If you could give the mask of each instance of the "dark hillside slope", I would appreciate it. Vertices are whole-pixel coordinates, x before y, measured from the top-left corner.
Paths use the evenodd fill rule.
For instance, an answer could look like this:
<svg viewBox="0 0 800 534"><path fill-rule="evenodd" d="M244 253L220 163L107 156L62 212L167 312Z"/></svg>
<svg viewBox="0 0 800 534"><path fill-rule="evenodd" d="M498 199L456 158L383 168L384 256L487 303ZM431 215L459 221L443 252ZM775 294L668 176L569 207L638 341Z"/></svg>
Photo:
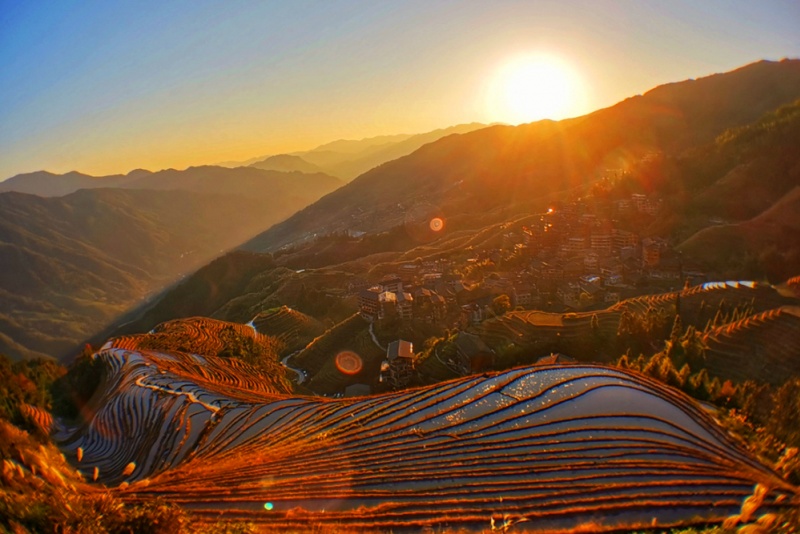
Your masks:
<svg viewBox="0 0 800 534"><path fill-rule="evenodd" d="M724 132L711 147L698 153L689 162L690 170L695 172L689 178L699 183L689 185L703 186L705 181L716 180L695 199L694 208L728 220L745 220L753 217L767 209L794 187L800 186L800 104L798 100L763 116L756 122Z"/></svg>
<svg viewBox="0 0 800 534"><path fill-rule="evenodd" d="M129 309L173 281L341 185L341 181L324 174L287 173L244 168L198 167L180 171L172 169L158 172L134 171L125 177L94 178L72 173L62 176L39 173L39 178L27 176L36 183L41 177L52 194L57 187L89 182L92 187L56 199L11 192L0 194L0 351L15 358L47 355L62 356L74 350L77 345L98 333ZM98 188L105 183L117 183L125 188ZM14 178L16 185L25 186L26 180Z"/></svg>
<svg viewBox="0 0 800 534"><path fill-rule="evenodd" d="M765 113L800 98L800 60L786 60L779 62L759 62L728 73L666 85L586 116L556 123L545 121L515 127L495 126L461 135L450 136L424 146L412 154L377 167L246 244L246 250L268 251L315 234L347 230L380 231L402 223L418 204L435 204L446 214L486 210L499 205L532 199L586 185L604 168L622 166L653 151L676 153L701 143L708 143L727 129L753 122Z"/></svg>
<svg viewBox="0 0 800 534"><path fill-rule="evenodd" d="M795 187L765 212L750 220L740 223L712 226L699 231L683 243L679 247L687 256L700 261L704 265L723 273L740 269L747 269L756 274L765 276L774 282L786 279L800 270L800 191L800 187Z"/></svg>
<svg viewBox="0 0 800 534"><path fill-rule="evenodd" d="M191 316L211 316L234 296L243 293L255 275L275 268L275 263L270 255L258 254L235 250L217 258L186 278L163 294L159 300L140 317L114 330L114 335L129 334L145 331L160 323L176 318Z"/></svg>
<svg viewBox="0 0 800 534"><path fill-rule="evenodd" d="M11 192L0 194L0 331L0 351L15 358L47 354L58 357L68 354L80 343L98 332L130 307L173 281L180 275L198 267L314 198L314 188L309 188L304 199L295 195L292 186L270 195L256 190L249 198L239 195L201 194L188 191L167 191L108 189L81 190L61 198L48 198Z"/></svg>
<svg viewBox="0 0 800 534"><path fill-rule="evenodd" d="M702 148L678 164L682 171L679 177L689 194L674 216L685 228L679 239L679 249L701 264L722 274L741 272L744 276L756 278L766 277L773 281L784 280L800 271L800 217L800 137L800 100L764 116L753 124L727 131L712 145Z"/></svg>

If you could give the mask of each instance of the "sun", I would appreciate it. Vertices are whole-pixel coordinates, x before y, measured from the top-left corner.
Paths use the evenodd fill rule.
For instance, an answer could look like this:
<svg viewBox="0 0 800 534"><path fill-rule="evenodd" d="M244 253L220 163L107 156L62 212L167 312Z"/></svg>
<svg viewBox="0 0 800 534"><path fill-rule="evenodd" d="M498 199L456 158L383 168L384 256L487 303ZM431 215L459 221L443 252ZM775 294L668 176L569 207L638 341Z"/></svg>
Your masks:
<svg viewBox="0 0 800 534"><path fill-rule="evenodd" d="M543 54L530 54L516 57L501 66L491 81L488 94L488 102L489 112L494 120L516 124L545 119L559 119L578 114L581 104L583 87L580 78L572 67L565 61L555 56Z"/></svg>

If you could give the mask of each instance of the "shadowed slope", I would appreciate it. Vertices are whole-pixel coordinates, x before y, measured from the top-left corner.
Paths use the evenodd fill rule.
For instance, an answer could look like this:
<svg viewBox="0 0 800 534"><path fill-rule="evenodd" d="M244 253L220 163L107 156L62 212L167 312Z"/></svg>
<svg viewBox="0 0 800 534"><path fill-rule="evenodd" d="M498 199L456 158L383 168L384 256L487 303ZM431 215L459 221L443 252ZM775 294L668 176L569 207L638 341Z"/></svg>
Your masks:
<svg viewBox="0 0 800 534"><path fill-rule="evenodd" d="M679 291L635 297L621 301L603 310L565 314L546 312L536 310L508 312L500 317L489 319L474 328L483 338L494 341L509 340L517 343L574 339L591 333L592 317L598 318L599 333L612 337L617 334L623 314L628 313L646 314L650 310L662 310L674 313L676 304L680 296L681 314L685 324L693 324L701 330L721 304L725 303L732 308L746 303L752 306L754 312L762 312L784 305L796 304L795 300L780 294L773 286L749 281L730 281L726 282L710 282Z"/></svg>
<svg viewBox="0 0 800 534"><path fill-rule="evenodd" d="M107 179L86 177L92 187L53 199L13 192L0 194L0 350L17 359L42 353L61 358L75 352L78 345L98 334L113 321L124 322L132 318L121 316L181 276L205 264L213 258L341 185L339 180L322 174L285 173L244 168L228 169L210 166L150 173L131 173L123 184L108 178L116 188L102 188ZM49 175L57 189L70 183L68 178Z"/></svg>
<svg viewBox="0 0 800 534"><path fill-rule="evenodd" d="M286 344L286 352L292 352L302 348L313 339L324 332L325 328L322 323L310 316L285 306L279 308L259 313L250 323L259 333L275 337Z"/></svg>
<svg viewBox="0 0 800 534"><path fill-rule="evenodd" d="M777 385L784 383L788 378L797 374L800 367L800 306L784 306L747 317L727 325L716 328L704 336L703 341L707 347L706 356L706 367L715 376L740 382L747 380L757 380Z"/></svg>
<svg viewBox="0 0 800 534"><path fill-rule="evenodd" d="M590 528L594 531L717 521L735 513L757 483L769 490L764 504L773 509L777 496L797 491L741 450L694 401L674 390L637 374L598 366L538 367L464 378L424 388L381 396L338 400L288 396L257 389L250 380L257 372L244 364L217 358L108 348L95 355L107 365L107 378L93 401L94 415L87 426L61 438L64 451L71 457L82 447L81 470L88 473L99 467L100 480L110 485L125 482L117 491L122 498L135 501L159 496L192 510L201 521L246 519L275 528L308 528L312 525L388 530L419 529L427 525L479 529L526 517L517 528L538 531Z"/></svg>

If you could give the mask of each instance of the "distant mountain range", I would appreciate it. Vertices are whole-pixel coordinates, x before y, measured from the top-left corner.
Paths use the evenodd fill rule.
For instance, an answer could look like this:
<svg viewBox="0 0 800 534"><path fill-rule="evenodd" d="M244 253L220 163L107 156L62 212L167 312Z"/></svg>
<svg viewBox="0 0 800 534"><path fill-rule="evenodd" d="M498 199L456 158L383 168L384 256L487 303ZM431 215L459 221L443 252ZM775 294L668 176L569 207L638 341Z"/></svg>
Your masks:
<svg viewBox="0 0 800 534"><path fill-rule="evenodd" d="M251 164L250 167L268 170L273 170L285 172L299 172L312 173L323 172L318 166L310 163L298 156L282 154L281 155L271 156L259 162Z"/></svg>
<svg viewBox="0 0 800 534"><path fill-rule="evenodd" d="M98 178L72 173L60 176L42 172L16 178L13 185L25 186L27 177L39 195L12 192L0 193L0 353L18 358L36 355L62 356L165 285L290 214L339 186L341 181L323 174L284 173L248 168L197 167L181 171L142 172L121 176ZM55 194L87 183L92 186L56 198L39 196ZM117 187L104 188L105 181Z"/></svg>
<svg viewBox="0 0 800 534"><path fill-rule="evenodd" d="M227 162L220 164L228 167L249 166L268 170L314 172L322 172L349 181L375 167L413 152L422 146L447 136L471 132L488 126L480 123L469 123L420 134L404 134L381 136L359 140L340 140L325 144L311 150L307 151L256 158L240 162Z"/></svg>
<svg viewBox="0 0 800 534"><path fill-rule="evenodd" d="M0 182L0 192L14 191L48 197L55 196L63 196L81 189L90 189L102 187L118 187L123 186L151 173L146 170L135 170L125 175L113 175L98 177L91 176L74 171L59 175L46 171L38 171L30 173L19 174L4 181Z"/></svg>
<svg viewBox="0 0 800 534"><path fill-rule="evenodd" d="M213 194L236 194L241 195L258 194L273 191L282 194L305 196L305 188L320 186L334 189L343 184L340 180L320 172L305 173L296 169L274 170L242 167L233 169L216 166L199 166L182 170L168 169L155 172L140 169L132 171L126 175L113 175L96 177L74 172L59 175L44 171L17 175L0 183L0 192L14 191L48 197L67 195L80 189L109 188L171 190L182 190Z"/></svg>

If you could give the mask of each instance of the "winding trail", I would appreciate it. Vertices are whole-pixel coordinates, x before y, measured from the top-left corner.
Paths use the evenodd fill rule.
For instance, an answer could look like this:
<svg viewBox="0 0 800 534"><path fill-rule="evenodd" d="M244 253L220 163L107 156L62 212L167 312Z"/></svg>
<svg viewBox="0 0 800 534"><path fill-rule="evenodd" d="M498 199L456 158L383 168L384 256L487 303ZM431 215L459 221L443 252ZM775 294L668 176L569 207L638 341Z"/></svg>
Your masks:
<svg viewBox="0 0 800 534"><path fill-rule="evenodd" d="M373 329L374 323L371 322L369 326L369 333L374 343L378 348L384 352L386 352L387 348L381 345L378 340L375 334Z"/></svg>
<svg viewBox="0 0 800 534"><path fill-rule="evenodd" d="M288 366L288 360L303 350L301 349L292 353L285 357L281 361L281 365L290 370L296 373L297 377L297 384L302 384L305 379L305 375L302 370Z"/></svg>

